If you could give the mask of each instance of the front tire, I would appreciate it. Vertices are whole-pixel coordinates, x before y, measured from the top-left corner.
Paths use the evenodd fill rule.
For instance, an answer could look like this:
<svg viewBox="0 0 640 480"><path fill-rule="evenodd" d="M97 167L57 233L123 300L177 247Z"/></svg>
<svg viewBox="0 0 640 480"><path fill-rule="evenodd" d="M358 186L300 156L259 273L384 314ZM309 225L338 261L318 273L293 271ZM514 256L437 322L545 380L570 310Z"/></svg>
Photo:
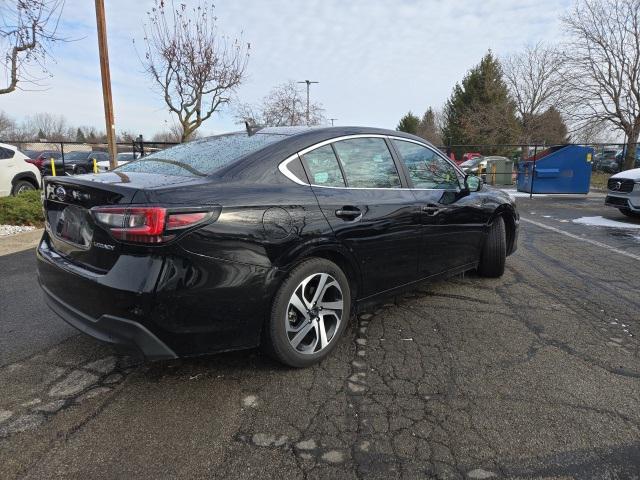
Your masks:
<svg viewBox="0 0 640 480"><path fill-rule="evenodd" d="M495 218L490 227L489 233L482 250L480 262L477 270L479 274L484 277L497 278L503 275L505 269L506 255L506 233L504 219L500 216Z"/></svg>
<svg viewBox="0 0 640 480"><path fill-rule="evenodd" d="M20 180L15 183L12 189L12 195L16 196L24 192L32 190L35 190L36 188L33 184L28 181L22 180Z"/></svg>
<svg viewBox="0 0 640 480"><path fill-rule="evenodd" d="M351 299L348 279L343 272L334 262L321 258L312 258L303 262L293 269L280 287L274 299L270 318L265 330L263 341L263 347L268 354L284 364L292 367L301 368L315 364L329 355L337 345L344 332L350 316Z"/></svg>
<svg viewBox="0 0 640 480"><path fill-rule="evenodd" d="M79 175L85 174L87 173L87 169L85 167L81 166L79 166L78 168L77 166L75 173Z"/></svg>

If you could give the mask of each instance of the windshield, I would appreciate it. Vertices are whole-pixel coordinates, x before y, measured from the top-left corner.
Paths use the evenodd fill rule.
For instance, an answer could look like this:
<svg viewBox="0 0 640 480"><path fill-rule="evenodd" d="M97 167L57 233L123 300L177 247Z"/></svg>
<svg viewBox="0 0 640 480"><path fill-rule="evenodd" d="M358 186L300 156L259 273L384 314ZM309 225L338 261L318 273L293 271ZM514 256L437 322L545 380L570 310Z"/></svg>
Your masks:
<svg viewBox="0 0 640 480"><path fill-rule="evenodd" d="M257 133L252 136L248 136L244 133L235 133L216 136L179 145L157 152L138 160L130 162L116 170L126 172L158 173L168 175L187 176L207 176L249 154L286 137L282 135Z"/></svg>

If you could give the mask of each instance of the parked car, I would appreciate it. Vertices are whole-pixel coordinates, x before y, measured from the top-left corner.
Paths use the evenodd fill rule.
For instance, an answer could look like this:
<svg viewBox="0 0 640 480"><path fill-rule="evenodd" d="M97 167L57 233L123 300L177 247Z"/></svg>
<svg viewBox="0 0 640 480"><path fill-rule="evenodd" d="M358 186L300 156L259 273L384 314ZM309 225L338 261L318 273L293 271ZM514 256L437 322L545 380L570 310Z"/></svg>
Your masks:
<svg viewBox="0 0 640 480"><path fill-rule="evenodd" d="M462 163L469 160L474 159L472 158L482 157L482 155L480 153L476 152L466 152L468 153L464 153L462 159Z"/></svg>
<svg viewBox="0 0 640 480"><path fill-rule="evenodd" d="M617 173L620 169L620 164L616 157L618 152L609 150L602 153L595 154L593 159L592 166L592 171L600 171L608 173Z"/></svg>
<svg viewBox="0 0 640 480"><path fill-rule="evenodd" d="M631 217L640 218L640 167L635 169L624 171L611 176L608 181L607 187L608 191L605 200L605 205L611 206L617 208L625 215Z"/></svg>
<svg viewBox="0 0 640 480"><path fill-rule="evenodd" d="M417 136L389 130L353 127L305 128L282 127L210 137L163 150L103 174L45 179L44 208L48 226L37 249L39 279L50 307L73 326L99 339L138 348L150 359L172 358L261 346L287 366L305 367L323 359L335 348L353 312L385 296L399 292L425 279L432 280L475 269L484 277L501 277L507 256L516 251L519 219L514 201L504 192L484 185L478 177L466 175L432 145Z"/></svg>
<svg viewBox="0 0 640 480"><path fill-rule="evenodd" d="M46 150L48 151L35 152L31 155L27 161L28 162L33 164L42 172L44 168L44 164L48 162L53 158L56 165L62 162L56 162L56 160L60 160L62 156L62 152L56 151Z"/></svg>
<svg viewBox="0 0 640 480"><path fill-rule="evenodd" d="M116 155L116 163L118 167L124 165L133 160L139 158L139 154L136 152L121 152ZM110 170L110 161L108 160L98 161L97 164L99 172L105 172Z"/></svg>
<svg viewBox="0 0 640 480"><path fill-rule="evenodd" d="M32 190L40 188L41 182L41 175L39 170L32 164L27 162L28 157L21 152L14 146L6 144L0 143L0 196L16 195L28 190Z"/></svg>
<svg viewBox="0 0 640 480"><path fill-rule="evenodd" d="M622 170L623 168L624 157L626 156L626 147L624 150L620 150L616 155L615 159L619 166L619 170ZM640 148L636 148L636 156L634 166L634 168L640 168Z"/></svg>
<svg viewBox="0 0 640 480"><path fill-rule="evenodd" d="M482 157L474 157L474 158L467 160L463 162L459 165L462 170L466 173L475 175L479 175L483 174L486 167L486 160Z"/></svg>
<svg viewBox="0 0 640 480"><path fill-rule="evenodd" d="M66 173L76 175L89 173L93 172L93 160L100 161L108 161L109 158L108 153L99 151L91 151L87 152L83 151L73 151L75 152L65 153L64 158L64 168Z"/></svg>

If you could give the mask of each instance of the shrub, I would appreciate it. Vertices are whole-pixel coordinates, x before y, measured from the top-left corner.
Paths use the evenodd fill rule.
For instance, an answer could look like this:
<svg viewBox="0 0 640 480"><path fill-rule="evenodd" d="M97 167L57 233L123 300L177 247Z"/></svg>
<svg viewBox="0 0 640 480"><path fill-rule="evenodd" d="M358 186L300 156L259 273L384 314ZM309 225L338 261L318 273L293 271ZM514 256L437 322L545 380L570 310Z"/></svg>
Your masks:
<svg viewBox="0 0 640 480"><path fill-rule="evenodd" d="M43 227L44 221L42 206L40 195L42 193L38 190L30 190L22 193L16 196L12 196L0 198L0 224L13 225L30 225L38 227Z"/></svg>

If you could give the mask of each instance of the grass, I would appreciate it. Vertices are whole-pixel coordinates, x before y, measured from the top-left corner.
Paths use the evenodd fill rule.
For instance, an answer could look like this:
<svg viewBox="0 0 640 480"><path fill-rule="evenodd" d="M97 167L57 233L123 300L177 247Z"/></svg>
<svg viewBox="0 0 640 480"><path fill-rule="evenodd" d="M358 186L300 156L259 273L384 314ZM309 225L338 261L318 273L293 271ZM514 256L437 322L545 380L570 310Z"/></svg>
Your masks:
<svg viewBox="0 0 640 480"><path fill-rule="evenodd" d="M607 189L607 182L612 174L603 172L593 171L591 178L591 188L603 189Z"/></svg>
<svg viewBox="0 0 640 480"><path fill-rule="evenodd" d="M28 225L38 227L42 227L44 223L42 205L40 197L41 193L39 190L31 190L15 196L4 197L0 198L0 224L11 225Z"/></svg>

